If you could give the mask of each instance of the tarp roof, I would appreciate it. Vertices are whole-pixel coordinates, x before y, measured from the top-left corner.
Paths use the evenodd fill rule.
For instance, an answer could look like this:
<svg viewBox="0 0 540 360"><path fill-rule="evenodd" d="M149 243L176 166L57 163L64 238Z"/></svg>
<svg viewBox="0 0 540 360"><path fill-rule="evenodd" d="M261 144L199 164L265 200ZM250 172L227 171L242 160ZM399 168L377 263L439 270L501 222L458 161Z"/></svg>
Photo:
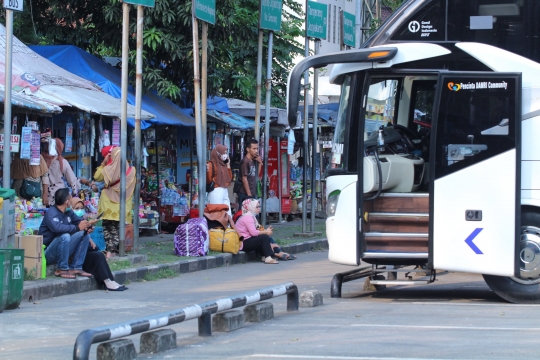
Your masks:
<svg viewBox="0 0 540 360"><path fill-rule="evenodd" d="M100 87L108 94L118 99L121 99L121 71L98 58L75 46L69 45L57 45L53 46L31 46L30 48L39 54L66 70L96 84ZM143 129L149 127L152 123L174 125L195 126L195 120L191 115L192 109L182 109L169 100L158 96L152 93L148 93L142 97L142 109L147 111L155 115L155 119L147 121L143 121L141 125ZM134 105L135 103L135 90L129 86L128 103Z"/></svg>
<svg viewBox="0 0 540 360"><path fill-rule="evenodd" d="M36 53L15 37L13 37L12 62L12 90L17 93L24 92L39 98L49 99L54 98L56 102L60 102L67 106L74 106L86 111L111 116L120 116L120 101L104 93L93 83L69 72L54 64ZM0 24L0 69L5 69L5 54L6 34L5 27ZM141 114L143 119L153 119L154 115L145 111ZM134 117L136 109L132 106L128 106L128 116ZM5 83L5 72L0 70L0 83ZM99 97L99 101L88 95L103 96ZM57 94L58 88L65 90ZM112 114L111 109L116 109Z"/></svg>
<svg viewBox="0 0 540 360"><path fill-rule="evenodd" d="M235 113L242 116L247 117L255 118L256 104L242 100L236 99L227 99L226 101L231 112ZM277 118L277 123L288 127L287 112L285 109L282 109L271 107L270 110L270 118ZM265 106L261 104L260 109L260 117L265 119L266 111Z"/></svg>
<svg viewBox="0 0 540 360"><path fill-rule="evenodd" d="M12 93L11 98L11 102L12 106L23 108L32 111L36 111L44 113L50 113L54 114L63 112L62 111L61 107L54 103L49 102L39 98L33 96L29 96L23 93ZM5 99L5 89L4 85L0 85L0 102L4 103Z"/></svg>
<svg viewBox="0 0 540 360"><path fill-rule="evenodd" d="M335 125L337 118L338 111L339 107L339 103L330 103L326 104L318 104L317 108L318 112L318 119L324 120L328 125ZM298 110L299 114L297 119L297 126L299 126L298 121L303 121L304 109L304 105L299 105ZM313 105L308 105L308 114L309 118L313 118ZM323 123L319 125L324 125Z"/></svg>

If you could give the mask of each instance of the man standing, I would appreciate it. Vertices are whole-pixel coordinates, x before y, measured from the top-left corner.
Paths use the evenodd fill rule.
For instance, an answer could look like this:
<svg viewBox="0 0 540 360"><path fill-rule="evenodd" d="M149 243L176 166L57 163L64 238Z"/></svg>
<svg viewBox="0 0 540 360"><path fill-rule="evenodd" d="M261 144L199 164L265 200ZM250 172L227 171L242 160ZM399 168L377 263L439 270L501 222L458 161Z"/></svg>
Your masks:
<svg viewBox="0 0 540 360"><path fill-rule="evenodd" d="M57 190L54 196L55 205L49 208L44 217L41 225L39 229L39 234L43 236L43 244L46 245L45 256L48 264L57 264L55 275L63 278L74 279L78 275L86 277L91 277L92 275L82 270L82 266L90 243L90 234L92 231L92 224L74 214L70 207L71 194L69 188L63 188Z"/></svg>
<svg viewBox="0 0 540 360"><path fill-rule="evenodd" d="M258 154L259 149L258 140L252 139L247 141L246 146L246 154L240 164L240 175L243 185L239 191L238 196L238 202L241 210L243 201L248 198L255 198L257 195L256 188L257 190L258 166L261 162L261 160Z"/></svg>

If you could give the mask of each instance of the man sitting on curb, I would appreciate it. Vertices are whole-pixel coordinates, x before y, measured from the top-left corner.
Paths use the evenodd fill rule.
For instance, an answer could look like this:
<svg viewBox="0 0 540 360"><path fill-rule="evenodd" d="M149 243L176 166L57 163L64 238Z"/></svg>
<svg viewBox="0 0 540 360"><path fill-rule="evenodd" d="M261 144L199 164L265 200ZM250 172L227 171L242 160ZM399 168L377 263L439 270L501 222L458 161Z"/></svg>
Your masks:
<svg viewBox="0 0 540 360"><path fill-rule="evenodd" d="M77 275L88 277L93 275L82 270L82 266L88 249L92 230L92 224L74 214L70 207L71 194L69 188L63 188L57 190L54 196L55 200L55 206L50 207L46 212L39 230L39 234L43 236L43 244L46 245L45 255L47 264L58 264L54 275L68 279L75 279Z"/></svg>

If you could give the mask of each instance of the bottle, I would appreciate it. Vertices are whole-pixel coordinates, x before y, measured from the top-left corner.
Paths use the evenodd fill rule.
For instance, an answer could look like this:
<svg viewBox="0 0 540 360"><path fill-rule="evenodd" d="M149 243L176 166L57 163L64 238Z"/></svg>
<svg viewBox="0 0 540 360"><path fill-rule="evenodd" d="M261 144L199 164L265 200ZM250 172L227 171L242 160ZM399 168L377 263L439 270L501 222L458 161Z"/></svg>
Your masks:
<svg viewBox="0 0 540 360"><path fill-rule="evenodd" d="M383 134L383 128L379 129L379 133L377 142L378 146L378 150L379 154L383 152L385 150L385 146Z"/></svg>

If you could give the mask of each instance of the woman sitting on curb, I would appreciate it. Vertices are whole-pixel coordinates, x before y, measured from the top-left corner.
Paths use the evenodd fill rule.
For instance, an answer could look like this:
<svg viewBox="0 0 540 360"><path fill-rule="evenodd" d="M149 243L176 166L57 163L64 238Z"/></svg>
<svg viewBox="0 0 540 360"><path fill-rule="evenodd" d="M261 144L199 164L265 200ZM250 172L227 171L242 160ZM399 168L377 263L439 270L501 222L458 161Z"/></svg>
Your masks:
<svg viewBox="0 0 540 360"><path fill-rule="evenodd" d="M104 254L99 250L94 242L90 238L90 242L83 265L83 270L92 274L97 282L105 285L105 290L112 291L123 291L129 289L123 285L121 285L114 281L114 277L111 271ZM72 209L75 215L79 216L81 219L86 214L85 206L82 200L76 196L70 199Z"/></svg>

